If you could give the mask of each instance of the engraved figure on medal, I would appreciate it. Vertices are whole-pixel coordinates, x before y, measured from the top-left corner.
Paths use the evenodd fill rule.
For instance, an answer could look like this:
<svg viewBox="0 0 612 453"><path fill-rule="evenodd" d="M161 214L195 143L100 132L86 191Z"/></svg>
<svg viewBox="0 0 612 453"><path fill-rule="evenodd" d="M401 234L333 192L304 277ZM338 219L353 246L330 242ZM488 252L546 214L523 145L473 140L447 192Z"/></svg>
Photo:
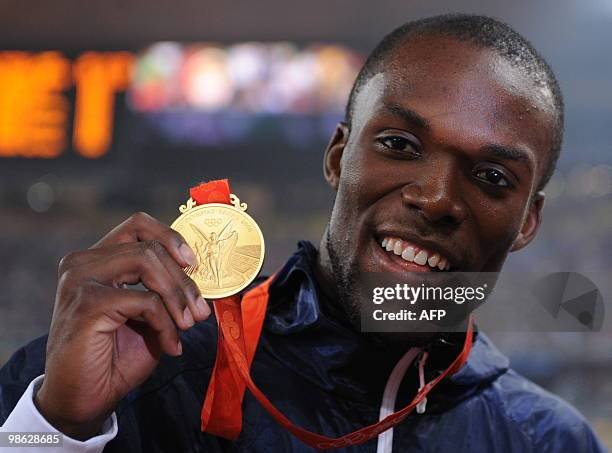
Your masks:
<svg viewBox="0 0 612 453"><path fill-rule="evenodd" d="M196 254L197 264L188 267L183 270L197 283L205 297L225 297L239 291L248 285L258 274L263 263L264 249L263 237L257 224L245 211L248 206L231 193L230 199L231 205L213 203L198 205L191 199L178 209L182 214L171 226L183 235Z"/></svg>
<svg viewBox="0 0 612 453"><path fill-rule="evenodd" d="M212 231L209 237L192 223L188 224L199 237L195 245L196 253L198 260L198 264L191 267L186 271L188 275L196 277L206 282L210 282L218 288L229 285L222 285L222 280L226 278L231 279L232 268L230 263L238 238L238 233L233 229L228 229L232 222L230 219L226 224L219 232ZM242 274L240 280L239 285L243 280Z"/></svg>

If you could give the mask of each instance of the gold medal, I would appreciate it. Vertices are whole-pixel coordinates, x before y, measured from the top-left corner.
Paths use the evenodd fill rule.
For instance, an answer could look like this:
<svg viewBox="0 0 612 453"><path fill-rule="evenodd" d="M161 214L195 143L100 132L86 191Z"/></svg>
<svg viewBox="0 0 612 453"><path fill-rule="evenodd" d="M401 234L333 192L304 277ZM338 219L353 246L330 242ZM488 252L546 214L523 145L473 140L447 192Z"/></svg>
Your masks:
<svg viewBox="0 0 612 453"><path fill-rule="evenodd" d="M234 295L249 285L257 276L263 264L265 249L263 236L259 227L252 217L246 213L247 206L231 193L230 198L232 204L212 203L199 205L191 198L178 209L182 213L170 226L182 235L196 254L198 264L186 268L185 272L196 282L204 298L216 299Z"/></svg>

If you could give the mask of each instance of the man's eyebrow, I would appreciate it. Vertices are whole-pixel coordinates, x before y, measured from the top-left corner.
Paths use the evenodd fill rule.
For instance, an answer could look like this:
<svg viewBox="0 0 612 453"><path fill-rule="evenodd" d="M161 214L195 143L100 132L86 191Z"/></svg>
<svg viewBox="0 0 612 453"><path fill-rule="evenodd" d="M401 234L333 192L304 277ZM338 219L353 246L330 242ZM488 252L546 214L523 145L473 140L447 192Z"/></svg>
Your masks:
<svg viewBox="0 0 612 453"><path fill-rule="evenodd" d="M408 108L396 104L388 103L384 103L384 109L395 116L399 117L406 122L425 130L429 130L429 124L426 119L414 111Z"/></svg>
<svg viewBox="0 0 612 453"><path fill-rule="evenodd" d="M494 157L509 160L520 162L525 164L529 167L532 167L532 159L530 153L520 148L514 147L504 146L496 144L490 144L482 147L481 151Z"/></svg>
<svg viewBox="0 0 612 453"><path fill-rule="evenodd" d="M521 148L496 144L489 144L482 147L481 151L493 157L520 162L532 169L533 163L531 153ZM383 108L388 112L395 116L399 117L406 122L424 130L431 130L428 121L423 117L411 109L392 103L384 103Z"/></svg>

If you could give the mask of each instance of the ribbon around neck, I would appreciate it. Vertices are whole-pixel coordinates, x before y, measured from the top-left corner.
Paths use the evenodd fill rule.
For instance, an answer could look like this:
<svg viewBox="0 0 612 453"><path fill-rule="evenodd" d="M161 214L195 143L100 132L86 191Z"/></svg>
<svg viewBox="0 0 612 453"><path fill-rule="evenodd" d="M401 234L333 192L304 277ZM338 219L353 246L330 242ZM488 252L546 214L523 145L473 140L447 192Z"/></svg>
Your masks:
<svg viewBox="0 0 612 453"><path fill-rule="evenodd" d="M447 376L458 371L467 360L471 349L473 336L473 320L470 314L464 343L461 351L446 370L423 386L408 405L378 422L336 438L329 437L300 428L294 424L274 406L253 381L250 375L250 369L261 333L268 303L270 286L276 276L272 275L261 284L250 290L241 297L237 295L214 300L213 307L218 326L217 356L205 397L201 413L201 431L232 440L238 437L242 429L242 402L247 388L272 417L283 427L307 445L317 449L327 449L359 445L377 436L381 433L404 420L438 383ZM205 183L190 189L190 196L197 204L216 203L230 203L230 190L229 183L227 179Z"/></svg>

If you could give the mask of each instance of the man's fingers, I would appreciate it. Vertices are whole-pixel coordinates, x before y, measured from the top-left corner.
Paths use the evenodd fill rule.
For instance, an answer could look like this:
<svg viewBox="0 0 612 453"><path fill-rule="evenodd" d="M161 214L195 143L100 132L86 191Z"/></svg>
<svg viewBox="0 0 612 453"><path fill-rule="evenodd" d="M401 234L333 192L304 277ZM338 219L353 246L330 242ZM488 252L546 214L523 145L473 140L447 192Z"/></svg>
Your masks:
<svg viewBox="0 0 612 453"><path fill-rule="evenodd" d="M168 252L180 266L184 268L188 266L196 264L196 257L193 251L180 234L166 225L147 214L142 212L139 212L132 215L125 221L112 230L98 242L91 247L94 248L106 247L110 245L141 241L158 241L166 248Z"/></svg>
<svg viewBox="0 0 612 453"><path fill-rule="evenodd" d="M201 321L207 319L211 312L210 308L206 302L201 296L198 286L179 266L164 247L154 241L149 241L141 243L131 243L119 244L102 248L90 249L72 253L64 257L60 262L59 271L60 276L69 270L101 260L100 264L105 263L111 255L122 254L133 247L146 255L146 249L153 250L171 278L184 294L188 308L183 307L183 317L188 326L193 325L195 321ZM117 275L117 279L122 281L117 285L117 281L112 281L105 277L104 283L118 286L137 283L136 277L123 275Z"/></svg>
<svg viewBox="0 0 612 453"><path fill-rule="evenodd" d="M158 292L166 303L169 311L178 326L184 329L192 326L194 322L206 319L210 314L210 308L202 297L196 283L180 269L197 264L195 255L180 234L152 217L144 213L136 213L114 229L87 251L73 253L61 259L59 272L61 276L69 270L77 270L81 273L81 267L88 266L95 267L98 260L107 263L110 256L130 254L123 246L138 243L143 256L144 263L148 263L152 268L148 270L143 267L129 267L129 259L127 264L119 262L122 266L120 272L116 271L118 262L111 260L114 265L107 268L111 273L98 274L99 281L116 286L141 282L151 290ZM160 269L160 262L165 272Z"/></svg>
<svg viewBox="0 0 612 453"><path fill-rule="evenodd" d="M134 243L117 245L109 248L83 252L91 261L77 267L68 267L62 276L63 279L73 279L77 281L92 279L101 284L118 288L125 284L134 284L140 282L150 290L158 294L162 299L177 326L186 330L194 324L194 314L189 307L196 307L199 294L199 290L193 281L175 264L163 245L155 241ZM207 319L208 313L204 316L195 316L199 320ZM166 265L174 270L169 271Z"/></svg>
<svg viewBox="0 0 612 453"><path fill-rule="evenodd" d="M103 302L87 308L97 313L92 316L110 324L100 327L103 331L107 327L109 332L115 331L120 325L124 324L129 320L144 321L156 333L160 349L170 355L178 355L182 352L178 333L175 325L170 316L162 299L154 292L121 289L101 286L97 289Z"/></svg>
<svg viewBox="0 0 612 453"><path fill-rule="evenodd" d="M160 260L173 280L178 282L187 297L188 307L188 311L185 312L185 316L193 315L194 320L200 321L208 318L211 312L210 308L202 296L197 284L179 267L169 254L165 253L160 253L159 256Z"/></svg>

